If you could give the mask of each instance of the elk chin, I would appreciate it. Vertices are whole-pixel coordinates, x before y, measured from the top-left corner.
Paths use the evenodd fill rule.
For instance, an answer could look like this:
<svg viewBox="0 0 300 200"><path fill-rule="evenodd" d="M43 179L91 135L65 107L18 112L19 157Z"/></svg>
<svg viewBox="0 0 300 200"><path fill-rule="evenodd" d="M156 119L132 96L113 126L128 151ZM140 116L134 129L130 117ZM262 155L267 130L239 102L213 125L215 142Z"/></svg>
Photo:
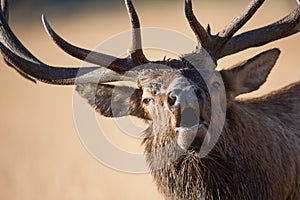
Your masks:
<svg viewBox="0 0 300 200"><path fill-rule="evenodd" d="M204 139L208 133L207 123L204 121L200 121L200 122L190 127L183 127L183 126L175 128L176 134L176 138L178 146L185 151L192 150L196 151L200 150L200 148L204 140Z"/></svg>

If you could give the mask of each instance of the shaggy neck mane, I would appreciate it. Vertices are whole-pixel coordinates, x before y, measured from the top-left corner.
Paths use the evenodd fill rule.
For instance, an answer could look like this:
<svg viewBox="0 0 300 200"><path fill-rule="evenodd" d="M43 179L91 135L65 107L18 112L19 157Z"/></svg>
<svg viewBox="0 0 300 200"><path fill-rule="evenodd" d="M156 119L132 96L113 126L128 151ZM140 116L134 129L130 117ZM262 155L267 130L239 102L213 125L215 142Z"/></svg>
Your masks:
<svg viewBox="0 0 300 200"><path fill-rule="evenodd" d="M167 194L166 199L272 199L285 199L284 194L296 194L299 188L280 187L284 178L287 183L296 178L295 173L298 169L294 162L286 159L288 153L295 153L295 157L299 153L291 151L285 153L278 144L279 139L288 146L287 137L292 137L280 132L278 123L275 128L267 128L271 126L262 126L263 123L256 118L262 113L253 113L253 106L260 108L255 110L265 111L265 116L261 116L266 120L277 121L268 117L268 112L263 110L263 106L267 101L270 103L277 103L277 99L284 94L279 92L276 96L266 97L254 100L241 102L233 102L227 107L226 123L222 133L217 143L211 152L205 157L200 159L198 152L190 151L184 152L177 146L176 141L167 136L172 135L171 130L166 128L155 134L152 134L152 127L147 130L149 137L144 140L146 156L151 172L159 189L163 194ZM287 98L286 102L300 100L295 98ZM295 88L296 92L300 90L300 83ZM271 163L277 167L273 169L269 169ZM281 105L287 107L287 104L281 100ZM278 191L273 191L269 188L274 188ZM285 178L280 177L284 172ZM300 107L295 113L300 111ZM276 192L277 196L273 196Z"/></svg>

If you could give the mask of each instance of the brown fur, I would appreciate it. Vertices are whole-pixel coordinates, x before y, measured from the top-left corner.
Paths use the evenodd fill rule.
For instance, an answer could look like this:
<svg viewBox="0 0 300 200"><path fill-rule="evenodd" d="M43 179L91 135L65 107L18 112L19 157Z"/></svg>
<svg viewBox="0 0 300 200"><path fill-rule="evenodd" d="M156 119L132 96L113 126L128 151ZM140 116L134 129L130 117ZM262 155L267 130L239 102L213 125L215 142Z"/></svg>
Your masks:
<svg viewBox="0 0 300 200"><path fill-rule="evenodd" d="M159 191L163 193L166 199L238 199L270 199L274 200L285 199L299 199L300 183L300 134L300 83L298 82L265 96L254 99L239 101L228 96L226 117L226 121L221 135L216 145L206 157L200 159L198 151L202 141L199 142L187 151L180 148L175 140L176 134L172 120L176 120L176 113L166 113L162 115L165 111L156 111L161 114L150 115L144 105L140 108L141 97L133 96L132 100L131 109L140 112L139 117L149 119L150 127L145 133L146 137L143 142L148 163L155 182L158 187ZM150 68L139 79L140 88L138 91L148 88L145 94L152 98L158 98L161 106L164 106L165 94L156 94L162 88L166 88L178 73L178 69L183 76L187 77L191 84L196 84L206 94L207 89L204 85L203 79L192 69L186 61L171 60L165 62L171 69ZM96 91L103 93L97 97L97 110L104 114L99 106L110 105L103 103L112 97L108 95L103 95L110 86L106 85ZM83 85L79 85L76 90L86 98L87 89ZM225 85L234 84L224 76ZM210 99L207 95L200 97L201 101ZM231 89L227 87L227 93L231 93ZM122 100L122 92L118 92ZM119 105L121 102L113 102ZM160 116L166 118L156 118Z"/></svg>
<svg viewBox="0 0 300 200"><path fill-rule="evenodd" d="M271 199L275 200L286 199L299 199L300 183L300 157L299 153L300 149L300 104L300 84L296 83L271 94L257 99L244 101L234 101L229 103L224 130L216 146L206 158L200 159L196 152L189 152L183 155L175 162L165 168L152 172L154 179L162 193L164 193L167 199ZM166 155L162 154L147 158L151 166L153 160L161 160L165 163L169 156L167 151ZM149 138L145 140L146 146L146 151L151 151L153 144L153 138ZM169 148L171 152L175 150Z"/></svg>
<svg viewBox="0 0 300 200"><path fill-rule="evenodd" d="M185 55L179 60L148 61L143 53L141 45L140 25L137 14L130 0L125 0L133 27L133 45L128 58L120 59L76 47L65 41L54 32L43 15L43 21L48 33L60 47L77 58L102 66L98 68L59 68L46 65L33 56L18 40L11 31L7 23L8 16L7 1L2 0L0 12L0 34L3 39L0 43L0 48L6 62L26 78L53 84L76 84L76 91L103 116L110 117L118 117L132 115L145 120L149 125L143 142L147 161L155 182L166 199L244 200L300 200L300 81L280 90L259 98L241 101L235 99L238 95L251 92L258 89L266 80L280 53L279 49L272 49L261 53L229 69L216 71L217 60L223 57L251 47L260 46L270 42L293 34L299 31L300 7L291 12L288 16L271 25L234 36L237 31L247 22L264 1L252 1L240 17L234 19L230 25L216 35L212 35L208 26L207 32L193 14L191 0L185 0L186 16L201 45L193 53ZM216 137L215 132L221 127L221 134L209 154L204 157L200 149ZM113 85L111 81L134 80L138 87ZM221 120L225 116L224 127ZM92 54L91 58L86 54Z"/></svg>

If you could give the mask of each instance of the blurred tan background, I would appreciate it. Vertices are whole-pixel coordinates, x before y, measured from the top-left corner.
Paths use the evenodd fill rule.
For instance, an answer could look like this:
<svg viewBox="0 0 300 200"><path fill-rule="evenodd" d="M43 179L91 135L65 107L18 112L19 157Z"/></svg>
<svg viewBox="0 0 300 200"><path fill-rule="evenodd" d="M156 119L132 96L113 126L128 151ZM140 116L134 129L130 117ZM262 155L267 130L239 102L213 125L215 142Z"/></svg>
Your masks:
<svg viewBox="0 0 300 200"><path fill-rule="evenodd" d="M119 172L104 166L94 159L81 144L74 125L72 107L73 86L52 86L41 83L35 84L26 80L8 66L1 59L0 66L0 182L0 199L4 200L73 199L88 199L92 200L107 199L163 199L157 191L149 174L131 174ZM49 20L56 31L66 39L79 46L92 49L97 45L111 36L129 29L130 25L123 1L119 0L111 4L98 2L81 1L81 7L66 6L60 7L59 1L51 5L39 1L29 4L23 3L11 5L11 11L10 24L16 34L25 45L39 58L48 64L60 66L80 66L82 62L70 57L56 47L48 37L43 28L39 17L42 12L47 15ZM300 34L259 48L248 50L237 55L226 58L220 61L220 66L225 67L250 57L268 48L279 47L282 53L266 84L259 91L250 95L257 96L281 87L299 79L300 66L299 62ZM135 0L143 27L161 27L176 30L190 37L194 37L184 16L183 7L183 1L143 1ZM194 8L203 25L211 23L213 34L221 29L249 3L245 0L239 1L204 0L195 2ZM296 6L296 0L268 0L254 17L241 31L268 24L284 16ZM118 131L112 120L103 119L107 125L107 129L112 131L116 136L120 133L120 140L116 143L123 143L125 148L141 149L137 141L132 142ZM161 59L163 55L158 56L148 55L152 59Z"/></svg>

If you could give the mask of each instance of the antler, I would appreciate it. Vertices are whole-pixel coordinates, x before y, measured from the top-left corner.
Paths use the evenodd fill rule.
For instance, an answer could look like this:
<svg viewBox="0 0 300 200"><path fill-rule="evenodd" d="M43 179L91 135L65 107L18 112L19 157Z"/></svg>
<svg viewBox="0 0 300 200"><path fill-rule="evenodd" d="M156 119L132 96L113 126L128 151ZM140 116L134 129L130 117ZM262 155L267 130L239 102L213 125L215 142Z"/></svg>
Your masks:
<svg viewBox="0 0 300 200"><path fill-rule="evenodd" d="M189 23L196 36L198 40L198 42L203 48L208 49L210 48L210 44L212 39L212 37L209 32L207 32L204 28L199 22L196 18L193 12L192 3L192 1L190 0L186 0L185 3L185 13Z"/></svg>
<svg viewBox="0 0 300 200"><path fill-rule="evenodd" d="M144 64L149 62L145 56L142 49L141 35L140 28L140 24L139 19L133 4L131 0L125 0L128 13L132 23L132 40L131 57L135 65L139 65Z"/></svg>
<svg viewBox="0 0 300 200"><path fill-rule="evenodd" d="M126 5L132 24L132 47L130 52L131 54L131 59L125 58L126 59L117 58L107 55L77 47L69 43L56 33L51 27L49 23L44 15L42 15L42 19L44 26L46 30L49 35L58 46L67 53L81 60L84 60L88 62L102 66L107 66L108 68L121 73L125 72L131 69L135 66L147 63L148 61L143 53L141 42L140 24L138 16L136 12L133 4L131 0L125 0Z"/></svg>
<svg viewBox="0 0 300 200"><path fill-rule="evenodd" d="M7 23L8 17L8 0L1 0L0 21L0 49L6 62L28 79L34 81L38 80L46 83L55 84L62 84L66 85L85 82L94 82L92 81L106 82L122 80L133 80L137 73L127 73L127 77L121 77L121 75L135 66L141 64L148 62L148 61L143 54L141 47L140 27L138 17L131 1L127 0L126 2L132 21L134 31L133 32L133 44L131 54L131 58L120 58L88 50L75 46L67 42L54 31L49 24L44 15L42 17L44 25L48 33L57 45L69 54L79 59L101 66L102 67L72 68L50 66L37 59L17 38L11 30Z"/></svg>
<svg viewBox="0 0 300 200"><path fill-rule="evenodd" d="M253 47L261 46L273 41L289 36L296 33L300 31L300 5L288 15L276 22L270 25L260 28L242 33L236 36L233 35L244 25L245 25L263 3L265 0L253 0L244 11L240 15L235 18L220 32L216 35L211 35L210 30L210 26L206 31L196 18L193 12L192 8L192 4L191 0L186 0L185 6L185 10L186 16L189 22L192 29L196 35L199 43L203 48L207 50L215 61L221 58L244 50Z"/></svg>
<svg viewBox="0 0 300 200"><path fill-rule="evenodd" d="M130 70L132 67L131 59L124 58L124 59L104 54L89 50L78 47L75 46L69 43L57 34L51 27L49 23L44 15L42 15L42 21L47 32L54 42L64 51L70 55L81 60L83 60L87 62L105 67L106 67L114 71L121 73Z"/></svg>
<svg viewBox="0 0 300 200"><path fill-rule="evenodd" d="M1 9L3 12L3 16L5 17L6 21L8 21L8 17L9 15L8 10L9 12L8 5L8 0L1 0Z"/></svg>

